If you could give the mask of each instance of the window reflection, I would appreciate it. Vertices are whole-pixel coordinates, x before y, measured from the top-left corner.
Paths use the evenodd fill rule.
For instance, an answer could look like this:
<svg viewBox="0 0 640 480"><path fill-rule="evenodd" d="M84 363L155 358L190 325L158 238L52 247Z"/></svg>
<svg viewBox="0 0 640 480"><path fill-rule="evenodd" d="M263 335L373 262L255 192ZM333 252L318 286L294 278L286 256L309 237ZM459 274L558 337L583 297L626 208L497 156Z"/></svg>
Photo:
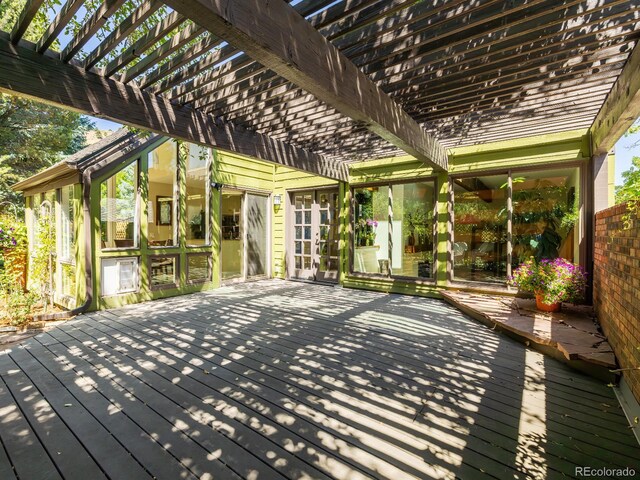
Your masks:
<svg viewBox="0 0 640 480"><path fill-rule="evenodd" d="M186 215L188 224L186 232L187 245L192 246L205 245L209 243L209 150L192 144L188 144L189 151L186 161Z"/></svg>
<svg viewBox="0 0 640 480"><path fill-rule="evenodd" d="M353 268L355 272L366 273L381 273L387 275L390 267L389 262L389 187L385 186L359 188L354 190L355 207L354 216L354 261Z"/></svg>
<svg viewBox="0 0 640 480"><path fill-rule="evenodd" d="M392 211L393 215L392 232L393 245L392 250L392 275L420 278L431 278L433 266L434 236L434 213L435 195L433 182L421 182L417 183L392 185Z"/></svg>
<svg viewBox="0 0 640 480"><path fill-rule="evenodd" d="M513 187L513 212L512 243L513 247L512 268L515 269L522 262L532 256L538 260L545 258L550 259L561 257L573 262L577 261L575 254L578 250L576 229L578 214L579 169L574 168L553 170L545 170L523 173L514 173L512 177Z"/></svg>
<svg viewBox="0 0 640 480"><path fill-rule="evenodd" d="M454 269L454 277L458 279L491 282L505 282L507 273L507 221L508 177L506 174L466 178L461 178L453 180L454 200L454 243L453 247Z"/></svg>
<svg viewBox="0 0 640 480"><path fill-rule="evenodd" d="M102 183L100 187L101 198L100 203L101 239L103 248L119 248L136 247L138 242L138 221L136 204L138 171L137 162L133 162Z"/></svg>
<svg viewBox="0 0 640 480"><path fill-rule="evenodd" d="M149 154L148 161L148 242L150 247L173 246L177 244L177 204L176 200L177 194L177 143L171 140L164 143Z"/></svg>

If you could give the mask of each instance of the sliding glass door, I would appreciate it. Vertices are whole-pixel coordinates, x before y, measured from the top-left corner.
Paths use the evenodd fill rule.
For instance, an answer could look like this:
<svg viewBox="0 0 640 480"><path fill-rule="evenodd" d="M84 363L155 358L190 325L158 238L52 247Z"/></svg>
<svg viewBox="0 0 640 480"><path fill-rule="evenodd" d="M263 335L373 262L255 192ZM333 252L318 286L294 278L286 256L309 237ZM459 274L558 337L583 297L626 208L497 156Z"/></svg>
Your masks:
<svg viewBox="0 0 640 480"><path fill-rule="evenodd" d="M268 195L231 190L222 191L221 212L221 277L223 281L239 281L263 277L269 275L269 211L269 199Z"/></svg>

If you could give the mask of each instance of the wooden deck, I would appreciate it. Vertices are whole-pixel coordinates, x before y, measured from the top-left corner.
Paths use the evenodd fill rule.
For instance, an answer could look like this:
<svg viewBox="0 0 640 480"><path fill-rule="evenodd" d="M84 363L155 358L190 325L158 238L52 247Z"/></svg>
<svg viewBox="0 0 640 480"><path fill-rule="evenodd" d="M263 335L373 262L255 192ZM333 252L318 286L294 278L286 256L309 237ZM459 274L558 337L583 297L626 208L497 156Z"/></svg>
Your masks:
<svg viewBox="0 0 640 480"><path fill-rule="evenodd" d="M441 301L279 281L265 281L86 315L0 354L0 479L138 479L155 477L161 479L361 479L450 478L475 479L573 478L576 466L640 468L640 450L610 388L481 325Z"/></svg>

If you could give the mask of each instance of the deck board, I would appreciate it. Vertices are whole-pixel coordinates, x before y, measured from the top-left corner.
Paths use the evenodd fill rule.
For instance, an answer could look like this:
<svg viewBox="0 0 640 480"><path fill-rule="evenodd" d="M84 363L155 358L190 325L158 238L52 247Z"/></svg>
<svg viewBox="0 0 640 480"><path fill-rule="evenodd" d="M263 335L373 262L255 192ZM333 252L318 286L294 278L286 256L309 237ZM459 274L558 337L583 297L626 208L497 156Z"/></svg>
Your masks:
<svg viewBox="0 0 640 480"><path fill-rule="evenodd" d="M281 281L263 281L85 315L0 354L0 411L6 412L0 432L0 478L81 478L86 471L93 478L128 478L329 479L395 479L452 478L471 479L574 478L575 466L640 468L640 450L610 388L483 326L441 301ZM51 453L62 443L61 455Z"/></svg>

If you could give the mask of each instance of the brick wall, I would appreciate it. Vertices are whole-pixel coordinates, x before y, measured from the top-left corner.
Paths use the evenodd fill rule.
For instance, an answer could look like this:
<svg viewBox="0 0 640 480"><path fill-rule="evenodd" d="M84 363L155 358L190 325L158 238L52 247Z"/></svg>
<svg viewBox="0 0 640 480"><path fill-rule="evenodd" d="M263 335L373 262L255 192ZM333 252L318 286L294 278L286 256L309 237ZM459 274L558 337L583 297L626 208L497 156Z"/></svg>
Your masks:
<svg viewBox="0 0 640 480"><path fill-rule="evenodd" d="M640 367L640 294L640 220L633 216L630 229L624 230L622 217L627 211L625 203L596 213L594 260L594 304L599 321L615 353L621 368L633 368ZM640 370L624 371L625 380L640 403Z"/></svg>

